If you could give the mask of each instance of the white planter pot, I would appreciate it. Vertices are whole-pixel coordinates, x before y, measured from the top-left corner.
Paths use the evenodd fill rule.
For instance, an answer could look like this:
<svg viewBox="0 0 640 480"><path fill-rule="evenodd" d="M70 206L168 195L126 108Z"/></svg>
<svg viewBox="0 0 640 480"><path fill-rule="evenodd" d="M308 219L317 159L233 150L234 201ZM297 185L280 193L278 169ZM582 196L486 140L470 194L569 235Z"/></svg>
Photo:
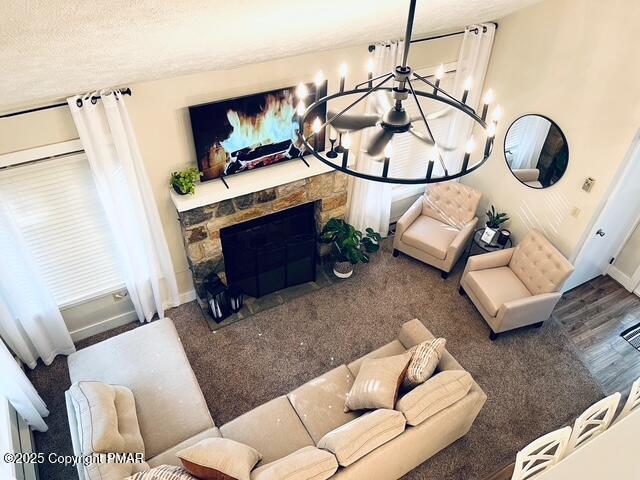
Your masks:
<svg viewBox="0 0 640 480"><path fill-rule="evenodd" d="M345 279L350 277L353 273L353 265L349 262L334 262L333 272L336 277Z"/></svg>

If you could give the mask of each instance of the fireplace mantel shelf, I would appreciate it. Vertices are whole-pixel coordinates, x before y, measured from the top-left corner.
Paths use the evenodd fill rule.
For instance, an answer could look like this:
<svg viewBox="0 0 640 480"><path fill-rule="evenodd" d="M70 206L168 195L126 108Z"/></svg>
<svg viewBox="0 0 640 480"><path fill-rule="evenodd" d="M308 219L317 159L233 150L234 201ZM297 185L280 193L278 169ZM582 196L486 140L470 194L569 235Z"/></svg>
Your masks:
<svg viewBox="0 0 640 480"><path fill-rule="evenodd" d="M259 191L332 171L333 169L324 164L312 156L306 156L305 160L310 164L308 168L301 159L292 160L232 176L225 178L230 188L226 188L221 180L214 180L197 184L195 195L178 195L171 189L170 193L174 204L178 212L183 212L200 207L217 203L232 198Z"/></svg>

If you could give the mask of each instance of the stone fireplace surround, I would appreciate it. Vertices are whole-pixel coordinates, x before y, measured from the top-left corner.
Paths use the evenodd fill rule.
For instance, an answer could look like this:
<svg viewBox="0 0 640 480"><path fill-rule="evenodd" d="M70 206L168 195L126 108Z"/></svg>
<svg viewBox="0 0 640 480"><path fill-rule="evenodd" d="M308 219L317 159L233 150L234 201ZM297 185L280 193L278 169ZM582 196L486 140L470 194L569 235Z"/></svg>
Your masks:
<svg viewBox="0 0 640 480"><path fill-rule="evenodd" d="M203 286L204 280L210 273L215 272L224 280L225 270L220 237L220 229L306 203L315 202L315 216L318 232L331 217L346 218L348 176L340 172L330 171L313 176L275 186L179 212L178 215L189 265L192 272L195 289L201 306L206 307L206 293ZM319 247L321 255L328 253L325 248ZM268 175L269 171L259 172Z"/></svg>

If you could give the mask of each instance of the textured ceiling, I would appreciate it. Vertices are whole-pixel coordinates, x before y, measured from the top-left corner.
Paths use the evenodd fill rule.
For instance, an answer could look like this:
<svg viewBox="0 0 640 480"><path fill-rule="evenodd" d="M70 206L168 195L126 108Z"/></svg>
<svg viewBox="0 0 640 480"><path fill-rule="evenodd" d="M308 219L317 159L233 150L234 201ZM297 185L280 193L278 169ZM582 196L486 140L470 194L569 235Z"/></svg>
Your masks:
<svg viewBox="0 0 640 480"><path fill-rule="evenodd" d="M0 0L0 110L46 101L101 87L121 85L208 70L216 70L314 51L343 47L403 36L408 3L404 0L131 0ZM476 22L494 20L538 0L418 0L415 35L445 30Z"/></svg>

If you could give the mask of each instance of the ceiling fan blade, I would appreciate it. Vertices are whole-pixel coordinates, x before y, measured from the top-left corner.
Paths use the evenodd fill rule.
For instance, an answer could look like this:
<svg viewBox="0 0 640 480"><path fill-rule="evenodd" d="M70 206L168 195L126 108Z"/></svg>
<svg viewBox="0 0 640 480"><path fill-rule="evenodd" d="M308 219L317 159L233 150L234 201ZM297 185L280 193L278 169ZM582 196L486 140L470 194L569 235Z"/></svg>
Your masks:
<svg viewBox="0 0 640 480"><path fill-rule="evenodd" d="M410 133L423 142L433 147L434 143L430 137L426 134L417 130L415 127L411 127L409 130ZM456 149L442 144L438 144L438 147L440 150L449 152L451 151L455 151Z"/></svg>
<svg viewBox="0 0 640 480"><path fill-rule="evenodd" d="M355 114L344 114L331 122L331 125L338 130L344 130L355 131L374 126L380 121L380 116L373 114L363 114L359 115ZM330 120L336 113L329 111L327 115Z"/></svg>
<svg viewBox="0 0 640 480"><path fill-rule="evenodd" d="M367 149L367 153L371 156L376 156L380 155L394 135L394 133L386 129L382 128L372 136Z"/></svg>
<svg viewBox="0 0 640 480"><path fill-rule="evenodd" d="M451 107L446 107L437 111L427 115L427 117L426 117L428 121L448 116L454 112L454 109Z"/></svg>
<svg viewBox="0 0 640 480"><path fill-rule="evenodd" d="M414 127L411 127L409 130L410 133L423 142L429 145L434 145L434 143L430 137L419 131Z"/></svg>

